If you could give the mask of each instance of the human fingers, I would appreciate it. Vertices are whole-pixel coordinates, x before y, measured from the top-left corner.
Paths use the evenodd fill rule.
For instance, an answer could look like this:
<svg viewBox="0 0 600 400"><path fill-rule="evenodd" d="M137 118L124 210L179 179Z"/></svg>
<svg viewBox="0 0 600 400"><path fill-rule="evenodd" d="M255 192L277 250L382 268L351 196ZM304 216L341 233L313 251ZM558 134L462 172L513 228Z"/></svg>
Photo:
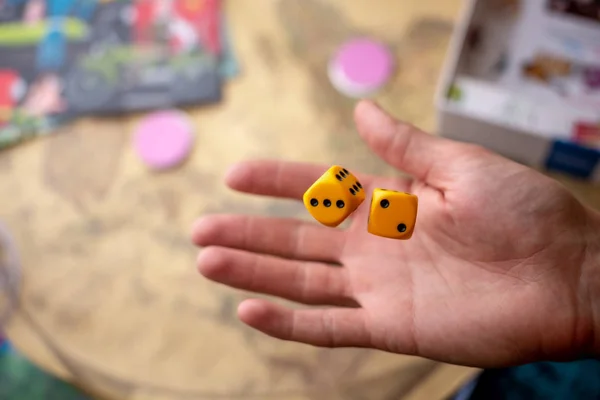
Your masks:
<svg viewBox="0 0 600 400"><path fill-rule="evenodd" d="M236 164L230 168L225 178L226 184L235 190L248 193L294 199L301 199L304 193L330 166L325 166L306 163L271 160L258 160L256 161L247 161ZM357 178L365 185L371 180L371 176L356 173L352 171Z"/></svg>
<svg viewBox="0 0 600 400"><path fill-rule="evenodd" d="M208 215L198 220L194 226L192 233L192 241L199 246L220 246L279 256L291 259L331 262L339 262L345 241L344 231L336 230L294 219L261 217L242 215Z"/></svg>
<svg viewBox="0 0 600 400"><path fill-rule="evenodd" d="M360 135L374 152L391 165L435 187L443 186L444 176L448 164L452 162L452 155L458 143L426 133L411 125L397 120L383 110L375 103L371 101L365 100L357 104L354 115L356 124Z"/></svg>
<svg viewBox="0 0 600 400"><path fill-rule="evenodd" d="M251 299L241 303L238 308L238 316L246 324L268 335L279 339L304 343L322 347L371 347L371 341L364 310L360 308L331 308L294 310L265 300Z"/></svg>
<svg viewBox="0 0 600 400"><path fill-rule="evenodd" d="M356 307L357 303L353 300L346 269L332 266L322 263L291 260L229 248L210 246L201 251L197 261L197 266L200 273L210 280L236 288L253 292L271 295L306 304L315 305L335 305Z"/></svg>

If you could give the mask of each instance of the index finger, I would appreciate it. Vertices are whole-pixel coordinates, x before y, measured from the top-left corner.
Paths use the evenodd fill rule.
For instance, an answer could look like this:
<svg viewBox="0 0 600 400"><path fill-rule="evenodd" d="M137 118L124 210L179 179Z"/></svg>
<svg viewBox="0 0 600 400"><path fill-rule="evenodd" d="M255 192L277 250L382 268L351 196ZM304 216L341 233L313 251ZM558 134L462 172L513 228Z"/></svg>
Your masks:
<svg viewBox="0 0 600 400"><path fill-rule="evenodd" d="M239 191L254 194L293 199L301 199L304 193L330 166L307 163L282 161L278 160L257 160L242 162L234 165L228 172L225 179L227 185L233 189ZM353 171L351 172L367 186L373 180L371 176L358 174Z"/></svg>

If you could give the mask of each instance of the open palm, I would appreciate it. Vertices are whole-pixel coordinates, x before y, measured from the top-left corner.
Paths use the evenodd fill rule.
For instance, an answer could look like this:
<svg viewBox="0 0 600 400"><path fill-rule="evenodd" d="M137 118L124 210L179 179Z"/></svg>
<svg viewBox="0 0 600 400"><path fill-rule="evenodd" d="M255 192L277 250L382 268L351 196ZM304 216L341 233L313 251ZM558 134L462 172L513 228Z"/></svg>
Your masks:
<svg viewBox="0 0 600 400"><path fill-rule="evenodd" d="M497 366L550 358L573 357L577 351L585 352L593 339L592 315L586 287L589 225L585 221L599 218L556 182L539 173L476 146L440 139L394 119L370 102L360 102L355 113L359 132L376 154L413 177L392 179L356 174L368 193L378 187L410 192L419 196L419 213L413 238L405 242L369 235L366 228L369 197L354 215L349 229L334 229L298 220L237 215L215 215L202 218L194 227L193 241L203 247L198 260L199 271L209 279L238 288L273 295L316 307L292 309L264 300L247 300L238 307L241 320L273 337L321 346L347 346L368 347L466 365ZM257 194L297 199L328 167L277 161L255 161L237 164L227 178L228 185L237 190Z"/></svg>

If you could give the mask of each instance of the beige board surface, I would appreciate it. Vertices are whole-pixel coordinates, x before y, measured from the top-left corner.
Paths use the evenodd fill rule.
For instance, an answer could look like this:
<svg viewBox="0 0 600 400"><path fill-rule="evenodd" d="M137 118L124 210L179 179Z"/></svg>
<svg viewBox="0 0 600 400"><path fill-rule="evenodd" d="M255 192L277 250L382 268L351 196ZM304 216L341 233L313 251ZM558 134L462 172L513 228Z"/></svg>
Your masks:
<svg viewBox="0 0 600 400"><path fill-rule="evenodd" d="M356 34L374 35L389 43L397 54L398 69L394 79L377 99L395 114L428 130L434 127L433 95L460 0L347 0L230 0L226 7L234 45L242 67L241 75L227 84L223 104L189 110L196 129L195 149L190 161L177 171L157 174L148 171L137 159L130 143L136 117L104 119L85 118L66 127L58 133L0 153L1 219L13 233L22 261L24 279L20 307L7 330L16 347L43 368L107 399L224 399L245 398L297 400L330 399L442 399L475 371L425 360L362 349L322 349L271 339L241 324L236 317L236 306L247 294L207 282L194 270L197 251L189 242L189 229L195 218L205 213L230 212L307 218L301 203L240 195L225 188L221 179L228 166L243 159L268 157L346 165L349 169L388 174L395 172L374 157L358 137L352 122L353 101L338 94L327 80L326 66L329 56L342 41Z"/></svg>

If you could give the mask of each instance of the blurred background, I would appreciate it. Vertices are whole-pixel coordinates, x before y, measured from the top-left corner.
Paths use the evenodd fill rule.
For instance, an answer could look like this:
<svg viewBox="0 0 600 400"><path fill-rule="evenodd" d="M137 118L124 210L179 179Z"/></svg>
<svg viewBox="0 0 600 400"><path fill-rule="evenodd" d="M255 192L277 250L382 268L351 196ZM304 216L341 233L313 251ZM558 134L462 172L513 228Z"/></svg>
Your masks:
<svg viewBox="0 0 600 400"><path fill-rule="evenodd" d="M0 0L0 281L0 399L105 399L114 400L211 399L354 400L467 398L481 371L363 349L322 349L273 340L239 323L235 307L247 294L204 281L194 268L197 251L188 240L191 223L201 214L225 212L308 218L299 202L243 196L227 189L221 181L226 168L238 160L269 157L347 166L351 170L389 175L398 173L374 157L357 136L351 115L357 98L373 97L393 114L432 133L478 142L560 179L585 202L600 207L599 114L595 90L600 84L588 55L561 59L547 58L547 33L525 50L511 51L515 33L533 18L516 0L252 0ZM535 0L546 13L557 12L569 20L573 39L583 27L590 43L600 43L597 2ZM506 17L494 32L481 32L497 15ZM563 40L568 51L587 45ZM536 371L523 371L529 382ZM547 84L552 95L538 87Z"/></svg>

